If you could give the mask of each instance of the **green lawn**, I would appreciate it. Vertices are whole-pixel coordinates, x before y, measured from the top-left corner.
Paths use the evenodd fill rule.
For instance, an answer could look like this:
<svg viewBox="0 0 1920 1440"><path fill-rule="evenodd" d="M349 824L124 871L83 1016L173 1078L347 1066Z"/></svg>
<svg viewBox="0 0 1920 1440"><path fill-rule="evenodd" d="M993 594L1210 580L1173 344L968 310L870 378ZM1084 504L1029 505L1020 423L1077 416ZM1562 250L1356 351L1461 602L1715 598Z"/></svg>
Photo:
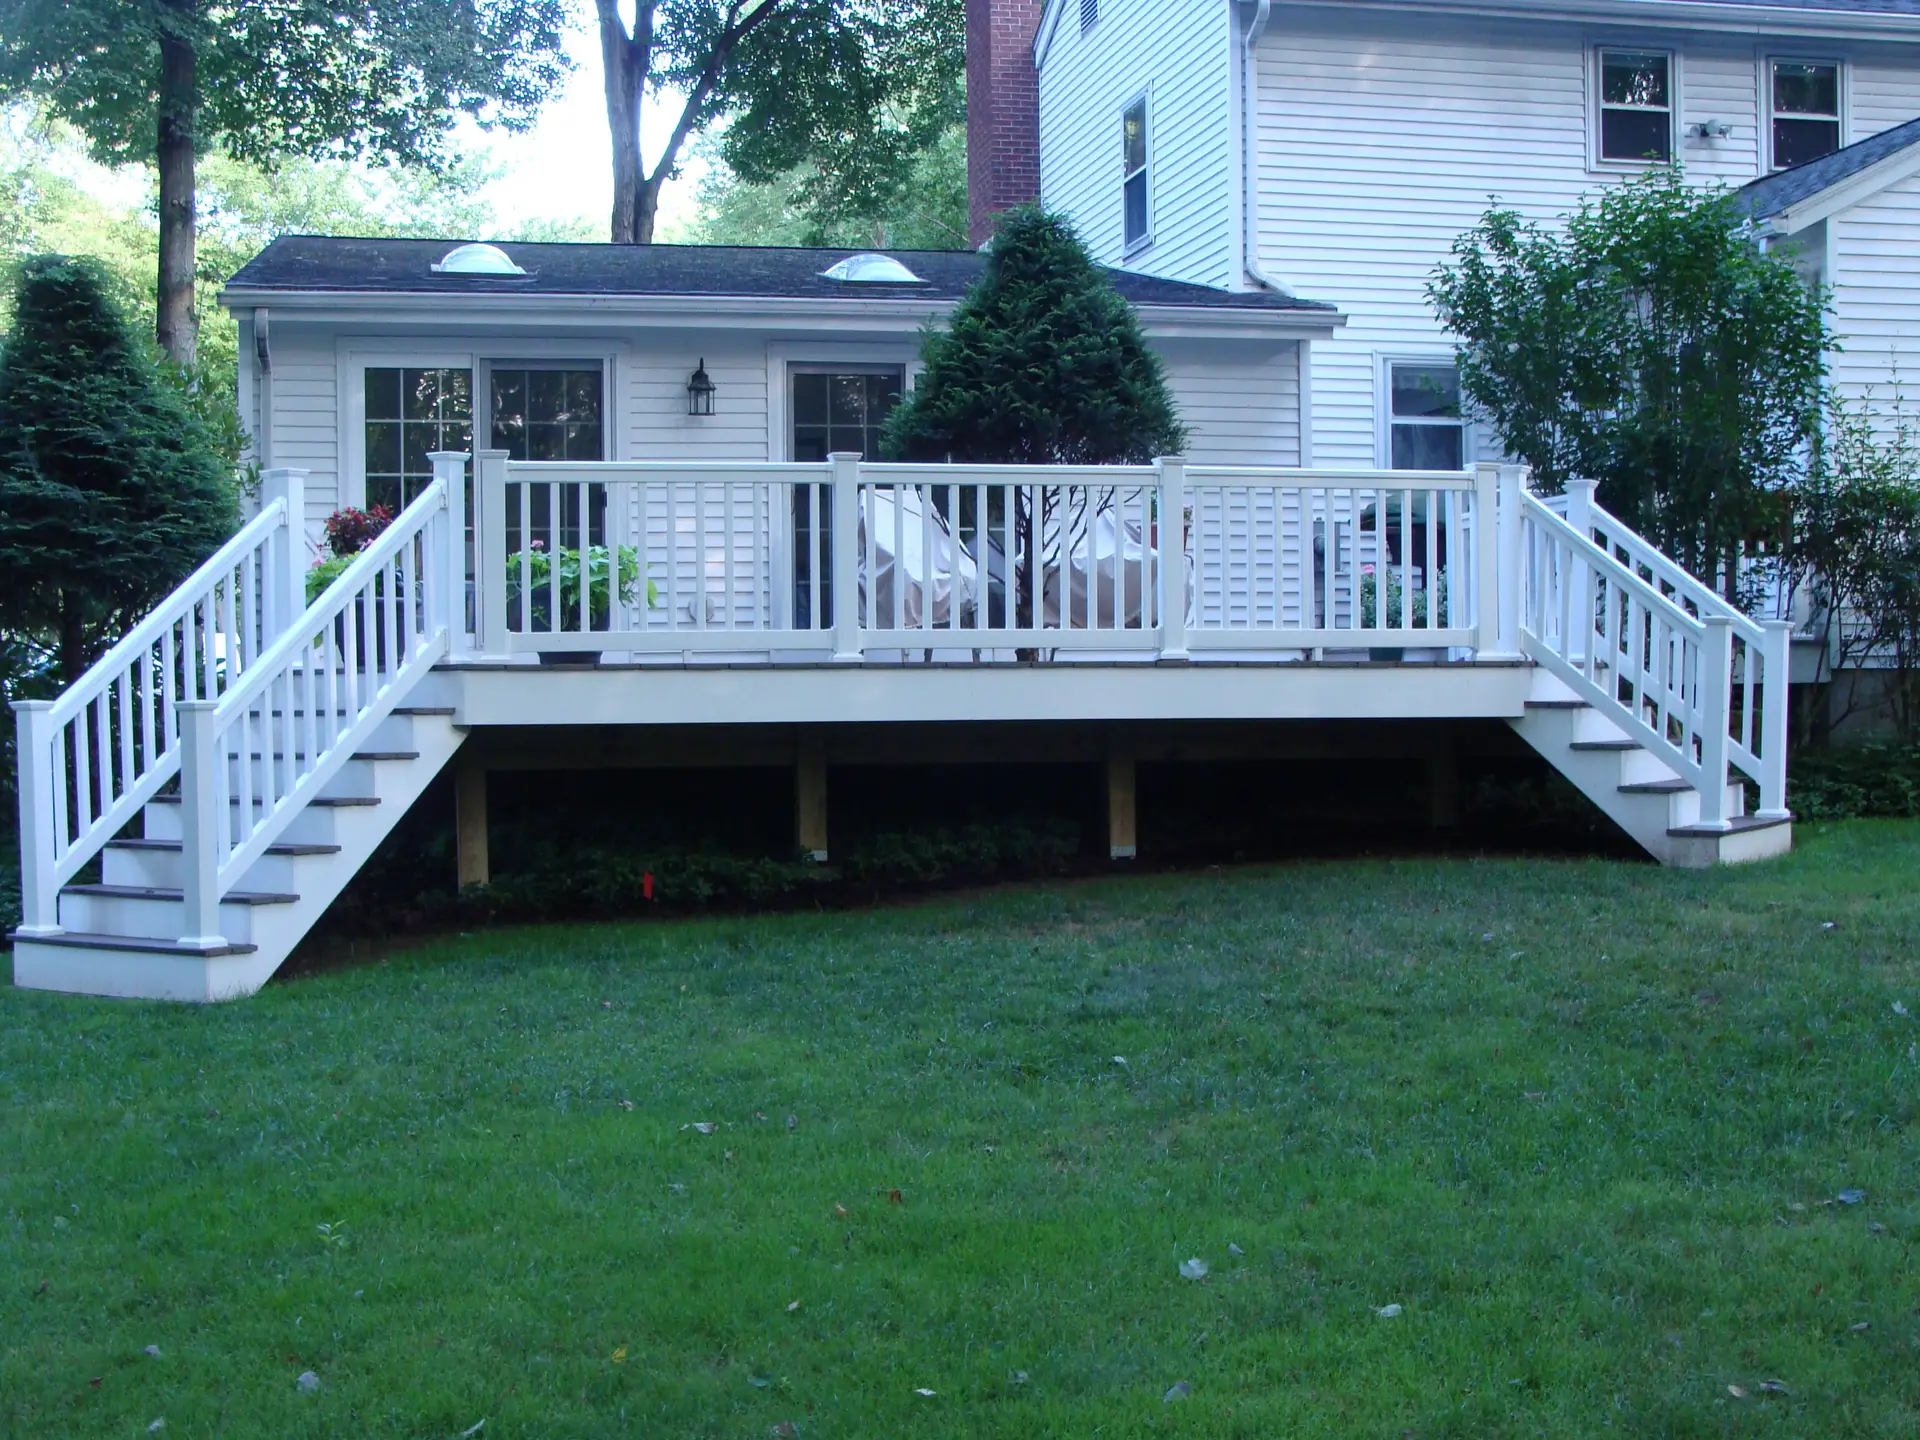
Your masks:
<svg viewBox="0 0 1920 1440"><path fill-rule="evenodd" d="M1708 875L1613 863L1421 861L1311 865L1015 890L866 913L479 933L275 985L251 1001L199 1010L0 992L0 1434L50 1436L255 1437L511 1437L754 1436L1912 1436L1920 1432L1920 1144L1920 823L1863 823L1808 831L1788 862Z"/></svg>

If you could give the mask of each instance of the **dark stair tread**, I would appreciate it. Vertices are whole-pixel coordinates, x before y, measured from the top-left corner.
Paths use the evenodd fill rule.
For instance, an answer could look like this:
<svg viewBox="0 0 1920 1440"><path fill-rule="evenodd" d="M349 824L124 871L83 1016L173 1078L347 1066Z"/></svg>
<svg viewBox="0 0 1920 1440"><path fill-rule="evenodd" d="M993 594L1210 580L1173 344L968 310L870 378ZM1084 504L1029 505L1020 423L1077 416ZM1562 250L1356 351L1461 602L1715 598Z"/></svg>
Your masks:
<svg viewBox="0 0 1920 1440"><path fill-rule="evenodd" d="M391 713L400 715L450 717L457 713L454 706L421 706L419 707L396 707Z"/></svg>
<svg viewBox="0 0 1920 1440"><path fill-rule="evenodd" d="M1793 824L1793 817L1767 818L1752 816L1740 816L1732 819L1728 830L1717 830L1699 825L1669 828L1669 837L1682 838L1712 838L1768 829Z"/></svg>
<svg viewBox="0 0 1920 1440"><path fill-rule="evenodd" d="M1617 786L1619 793L1636 794L1669 794L1690 792L1694 787L1684 779L1675 778L1666 780L1646 781Z"/></svg>
<svg viewBox="0 0 1920 1440"><path fill-rule="evenodd" d="M111 841L104 848L158 852L180 852L183 848L182 841L144 838L131 838ZM342 846L314 843L291 843L283 842L270 845L266 853L270 855L283 856L326 855L341 853Z"/></svg>
<svg viewBox="0 0 1920 1440"><path fill-rule="evenodd" d="M141 898L174 901L184 899L183 891L177 888L131 886L95 883L65 885L59 893L111 898ZM296 894L241 891L227 892L220 902L247 905L274 905L295 903L301 898Z"/></svg>
<svg viewBox="0 0 1920 1440"><path fill-rule="evenodd" d="M307 802L308 807L359 807L374 806L382 803L378 797L317 797ZM177 794L163 794L152 797L147 804L180 804L182 797ZM255 797L252 803L257 808L265 803L261 797ZM237 797L230 797L229 804L237 806L240 802Z"/></svg>
<svg viewBox="0 0 1920 1440"><path fill-rule="evenodd" d="M352 753L351 759L359 761L398 761L419 759L419 751L357 751ZM289 758L286 752L273 752L270 758L277 761ZM248 753L248 759L257 760L266 758L262 752L252 751ZM304 760L308 758L305 752L294 752L291 758L298 760ZM233 759L234 755L230 753L228 758Z"/></svg>
<svg viewBox="0 0 1920 1440"><path fill-rule="evenodd" d="M179 942L153 938L120 936L91 932L65 931L55 935L27 936L16 933L8 937L16 944L36 944L69 948L129 951L137 953L167 955L198 959L255 953L258 947L252 943L230 942L210 947L184 945Z"/></svg>
<svg viewBox="0 0 1920 1440"><path fill-rule="evenodd" d="M1644 749L1640 743L1626 738L1616 739L1580 741L1571 742L1569 748L1574 751L1602 752L1607 751L1621 752Z"/></svg>
<svg viewBox="0 0 1920 1440"><path fill-rule="evenodd" d="M1532 710L1577 710L1591 708L1588 702L1576 698L1568 699L1526 700L1525 708Z"/></svg>

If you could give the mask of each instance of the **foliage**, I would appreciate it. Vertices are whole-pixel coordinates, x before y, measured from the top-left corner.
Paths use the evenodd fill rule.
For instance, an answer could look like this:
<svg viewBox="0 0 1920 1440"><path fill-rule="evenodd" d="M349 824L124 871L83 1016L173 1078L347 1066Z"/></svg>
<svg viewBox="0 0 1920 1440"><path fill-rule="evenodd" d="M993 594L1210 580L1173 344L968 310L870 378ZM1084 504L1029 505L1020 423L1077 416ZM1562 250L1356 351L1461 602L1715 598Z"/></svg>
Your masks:
<svg viewBox="0 0 1920 1440"><path fill-rule="evenodd" d="M0 1395L20 1436L214 1436L236 1439L497 1435L1112 1436L1806 1436L1892 1440L1913 1430L1914 1024L1920 840L1915 825L1872 822L1815 830L1782 862L1701 873L1619 864L1487 860L1328 863L1034 886L870 911L530 929L480 928L409 950L381 937L239 1003L193 1010L0 989L0 1215ZM1189 1255L1212 1263L1205 1283L1178 1276Z"/></svg>
<svg viewBox="0 0 1920 1440"><path fill-rule="evenodd" d="M858 205L816 200L822 174L817 164L807 162L766 181L746 181L718 159L700 185L700 213L687 238L698 243L888 249L956 249L968 246L967 182L964 128L955 126L902 163L889 190Z"/></svg>
<svg viewBox="0 0 1920 1440"><path fill-rule="evenodd" d="M1386 625L1428 628L1428 593L1425 585L1415 588L1412 597L1412 619L1405 620L1406 609L1400 567L1389 564L1386 568ZM1379 581L1375 568L1370 565L1363 568L1360 589L1361 614L1360 625L1369 628L1375 626ZM1439 614L1434 628L1445 628L1449 625L1448 611L1447 578L1444 569L1436 573L1435 584L1438 590Z"/></svg>
<svg viewBox="0 0 1920 1440"><path fill-rule="evenodd" d="M1804 283L1786 252L1759 251L1727 192L1692 190L1677 170L1663 169L1583 203L1563 224L1548 227L1496 207L1454 244L1452 262L1436 269L1428 293L1443 324L1458 337L1462 389L1497 429L1507 452L1529 464L1542 488L1554 492L1572 475L1598 479L1600 502L1693 573L1712 577L1738 599L1741 548L1782 529L1782 491L1797 477L1817 426L1829 335L1824 296Z"/></svg>
<svg viewBox="0 0 1920 1440"><path fill-rule="evenodd" d="M507 605L516 625L520 624L523 571L532 611L523 623L531 631L552 630L549 612L556 573L561 611L559 631L580 631L582 571L588 588L589 630L606 629L610 621L612 599L610 576L613 562L607 546L588 545L583 563L581 550L571 547L548 548L536 540L528 550L507 555ZM619 546L619 596L622 606L633 607L640 592L641 571L637 547ZM657 586L649 577L645 589L647 608L658 604Z"/></svg>
<svg viewBox="0 0 1920 1440"><path fill-rule="evenodd" d="M563 0L384 0L378 5L328 3L324 0L137 0L0 0L0 97L32 97L78 128L103 163L155 162L160 177L157 318L162 347L187 369L194 365L193 307L197 156L219 145L234 159L269 167L288 155L318 159L365 155L431 168L447 163L447 133L459 117L510 125L525 123L562 73Z"/></svg>
<svg viewBox="0 0 1920 1440"><path fill-rule="evenodd" d="M235 500L227 471L205 427L175 388L162 379L146 347L108 296L108 283L96 264L62 257L40 257L24 266L15 299L15 327L0 358L0 631L42 638L57 649L62 677L69 684L120 634L164 596L232 532Z"/></svg>
<svg viewBox="0 0 1920 1440"><path fill-rule="evenodd" d="M963 115L964 0L637 0L631 24L614 0L596 0L615 181L611 239L622 244L652 242L661 186L676 174L689 139L726 120L718 148L728 167L751 182L773 183L794 174L801 207L817 225L846 214L868 222L897 210L916 156L937 144ZM681 109L650 167L641 157L641 96L666 90L683 97Z"/></svg>
<svg viewBox="0 0 1920 1440"><path fill-rule="evenodd" d="M1897 403L1886 416L1834 399L1806 481L1794 490L1795 517L1786 558L1788 578L1815 597L1817 627L1828 636L1822 663L1835 671L1852 671L1844 708L1880 707L1901 737L1920 737L1920 437L1913 420Z"/></svg>
<svg viewBox="0 0 1920 1440"><path fill-rule="evenodd" d="M905 460L1029 464L1127 464L1180 453L1186 441L1158 358L1148 346L1135 314L1083 248L1066 219L1027 206L1002 219L984 274L955 308L944 331L928 331L921 346L926 368L918 386L890 415L882 444L888 456Z"/></svg>
<svg viewBox="0 0 1920 1440"><path fill-rule="evenodd" d="M310 606L343 575L357 557L353 554L341 555L336 554L315 560L304 576L305 597Z"/></svg>
<svg viewBox="0 0 1920 1440"><path fill-rule="evenodd" d="M1832 820L1862 818L1920 819L1920 742L1910 740L1903 743L1841 743L1797 753L1790 768L1788 805L1795 815L1805 820Z"/></svg>
<svg viewBox="0 0 1920 1440"><path fill-rule="evenodd" d="M348 506L337 509L325 520L324 529L329 552L335 558L351 557L361 552L390 526L394 518L391 508L384 505L376 505L366 510Z"/></svg>

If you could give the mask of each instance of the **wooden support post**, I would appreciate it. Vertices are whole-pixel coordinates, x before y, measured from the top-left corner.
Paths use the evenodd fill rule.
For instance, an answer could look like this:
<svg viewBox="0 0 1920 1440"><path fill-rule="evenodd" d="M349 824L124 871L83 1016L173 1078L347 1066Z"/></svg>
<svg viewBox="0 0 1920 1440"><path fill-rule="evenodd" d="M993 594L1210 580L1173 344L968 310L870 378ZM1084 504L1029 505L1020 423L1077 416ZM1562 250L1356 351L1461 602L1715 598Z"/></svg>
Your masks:
<svg viewBox="0 0 1920 1440"><path fill-rule="evenodd" d="M824 737L819 731L809 730L801 732L796 755L796 803L798 848L819 863L826 863L829 857L828 824L827 769Z"/></svg>
<svg viewBox="0 0 1920 1440"><path fill-rule="evenodd" d="M1461 822L1460 807L1460 786L1458 762L1451 733L1439 735L1428 757L1429 817L1433 829L1456 829Z"/></svg>
<svg viewBox="0 0 1920 1440"><path fill-rule="evenodd" d="M1107 763L1107 793L1110 859L1131 860L1138 857L1137 766L1131 745L1115 741L1110 746Z"/></svg>
<svg viewBox="0 0 1920 1440"><path fill-rule="evenodd" d="M483 763L477 759L462 759L456 771L456 830L457 880L460 887L488 884L490 880L490 860L487 803L487 772Z"/></svg>

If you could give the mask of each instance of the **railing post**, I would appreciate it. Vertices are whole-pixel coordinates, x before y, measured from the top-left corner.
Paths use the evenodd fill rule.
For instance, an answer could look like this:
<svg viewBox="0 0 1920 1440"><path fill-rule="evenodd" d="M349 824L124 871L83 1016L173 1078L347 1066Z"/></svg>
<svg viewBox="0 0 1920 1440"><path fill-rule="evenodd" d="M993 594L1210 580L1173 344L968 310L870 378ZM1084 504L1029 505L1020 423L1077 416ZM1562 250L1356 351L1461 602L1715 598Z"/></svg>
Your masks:
<svg viewBox="0 0 1920 1440"><path fill-rule="evenodd" d="M22 917L17 933L24 937L47 936L60 933L54 872L59 843L54 787L65 783L64 766L54 758L54 740L58 727L51 722L52 701L22 700L11 703L16 727Z"/></svg>
<svg viewBox="0 0 1920 1440"><path fill-rule="evenodd" d="M1500 468L1500 489L1498 511L1498 529L1500 534L1498 643L1501 658L1520 658L1522 592L1525 579L1522 500L1529 491L1530 470L1524 466L1506 465Z"/></svg>
<svg viewBox="0 0 1920 1440"><path fill-rule="evenodd" d="M508 648L506 604L506 493L508 452L501 450L481 450L476 453L475 467L477 520L474 548L474 568L478 606L479 649L489 659L506 659Z"/></svg>
<svg viewBox="0 0 1920 1440"><path fill-rule="evenodd" d="M304 485L308 473L305 469L279 468L263 471L261 478L261 501L266 506L277 500L285 503L285 516L270 543L276 593L263 598L268 633L265 638L268 645L295 625L305 610L306 545Z"/></svg>
<svg viewBox="0 0 1920 1440"><path fill-rule="evenodd" d="M1794 626L1790 620L1764 621L1762 712L1760 733L1762 774L1757 819L1782 820L1790 818L1786 797L1789 739L1791 644Z"/></svg>
<svg viewBox="0 0 1920 1440"><path fill-rule="evenodd" d="M1161 592L1161 660L1177 662L1190 660L1187 630L1188 573L1186 547L1186 500L1184 456L1156 458L1155 466L1158 473L1160 507L1158 545Z"/></svg>
<svg viewBox="0 0 1920 1440"><path fill-rule="evenodd" d="M1570 588L1572 600L1569 610L1577 629L1576 634L1564 637L1567 660L1577 668L1585 669L1589 652L1594 642L1594 599L1591 586L1591 571L1581 551L1576 547L1571 551L1569 567L1562 581ZM1565 485L1567 500L1566 522L1583 540L1592 541L1592 515L1597 482L1587 478L1570 478Z"/></svg>
<svg viewBox="0 0 1920 1440"><path fill-rule="evenodd" d="M456 659L469 655L471 630L468 622L466 520L466 468L469 457L465 452L433 452L429 454L436 482L444 486L448 506L442 533L444 550L431 561L437 565L437 587L441 592L440 604L449 639L449 658Z"/></svg>
<svg viewBox="0 0 1920 1440"><path fill-rule="evenodd" d="M1699 825L1706 829L1725 830L1730 828L1726 795L1729 767L1731 716L1733 633L1734 619L1728 615L1702 616L1704 632L1700 648L1701 783Z"/></svg>
<svg viewBox="0 0 1920 1440"><path fill-rule="evenodd" d="M1479 464L1475 471L1473 548L1475 576L1476 657L1487 659L1501 658L1501 639L1499 631L1500 599L1500 533L1498 521L1501 467L1494 464Z"/></svg>
<svg viewBox="0 0 1920 1440"><path fill-rule="evenodd" d="M221 827L228 817L221 814L221 760L217 744L217 700L180 701L177 706L181 751L181 771L184 923L181 944L205 948L224 944L219 917L219 872ZM244 754L238 763L249 763Z"/></svg>
<svg viewBox="0 0 1920 1440"><path fill-rule="evenodd" d="M856 452L836 452L828 456L832 466L831 527L831 569L834 618L834 662L855 663L863 661L858 588L860 455Z"/></svg>

